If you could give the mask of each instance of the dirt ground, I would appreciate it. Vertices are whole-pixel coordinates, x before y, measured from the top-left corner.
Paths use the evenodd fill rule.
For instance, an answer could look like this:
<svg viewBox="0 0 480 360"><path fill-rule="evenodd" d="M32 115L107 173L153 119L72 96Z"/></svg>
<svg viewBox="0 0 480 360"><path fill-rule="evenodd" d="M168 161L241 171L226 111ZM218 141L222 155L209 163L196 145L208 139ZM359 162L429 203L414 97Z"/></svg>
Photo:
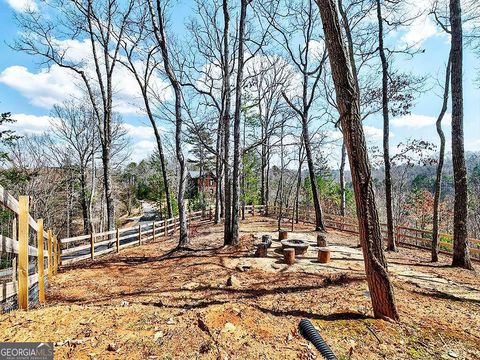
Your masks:
<svg viewBox="0 0 480 360"><path fill-rule="evenodd" d="M259 216L242 224L242 244L237 248L222 248L223 227L200 223L194 230L190 250L175 251L175 239L160 238L156 241L112 255L61 269L48 290L46 306L25 312L21 311L0 315L0 341L55 341L55 359L321 359L320 355L296 330L301 318L310 318L339 359L480 359L480 279L477 273L448 267L449 258L441 255L439 264L429 264L429 252L403 248L399 252L387 254L402 322L396 323L373 319L361 252L356 246L357 237L331 230L326 235L332 250L332 262L320 265L316 260L315 234L309 226L297 225L288 238L300 238L311 242L310 249L294 266L286 267L275 240L267 258L253 258L255 243L260 242L261 235L270 233L276 239L276 222ZM227 286L227 280L233 275L233 286Z"/></svg>

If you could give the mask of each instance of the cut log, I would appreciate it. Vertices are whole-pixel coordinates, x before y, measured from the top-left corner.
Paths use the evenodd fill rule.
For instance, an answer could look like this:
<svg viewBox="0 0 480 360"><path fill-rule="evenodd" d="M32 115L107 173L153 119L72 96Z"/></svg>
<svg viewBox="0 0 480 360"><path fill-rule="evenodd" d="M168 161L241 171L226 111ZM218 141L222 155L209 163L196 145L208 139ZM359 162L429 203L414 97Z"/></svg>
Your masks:
<svg viewBox="0 0 480 360"><path fill-rule="evenodd" d="M320 247L326 247L327 245L327 241L325 235L321 234L318 234L317 237L317 246Z"/></svg>
<svg viewBox="0 0 480 360"><path fill-rule="evenodd" d="M284 240L288 238L288 232L285 230L279 230L279 241Z"/></svg>
<svg viewBox="0 0 480 360"><path fill-rule="evenodd" d="M268 245L265 243L260 243L262 244L258 244L257 249L255 255L257 257L267 257L267 253Z"/></svg>
<svg viewBox="0 0 480 360"><path fill-rule="evenodd" d="M318 252L318 262L321 263L326 263L330 262L330 256L331 254L330 249L329 249L325 247L324 248L320 248Z"/></svg>
<svg viewBox="0 0 480 360"><path fill-rule="evenodd" d="M284 255L284 259L285 263L289 265L293 265L295 262L295 249L291 248L288 248L283 250Z"/></svg>

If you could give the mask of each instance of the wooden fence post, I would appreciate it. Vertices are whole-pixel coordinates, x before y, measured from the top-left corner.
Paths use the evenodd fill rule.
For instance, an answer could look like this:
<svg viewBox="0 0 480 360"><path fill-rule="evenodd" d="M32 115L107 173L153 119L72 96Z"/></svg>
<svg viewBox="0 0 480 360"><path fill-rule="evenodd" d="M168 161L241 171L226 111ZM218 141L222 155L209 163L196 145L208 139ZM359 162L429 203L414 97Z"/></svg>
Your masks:
<svg viewBox="0 0 480 360"><path fill-rule="evenodd" d="M29 226L28 222L29 214L29 196L19 196L19 203L18 226L18 240L19 244L18 255L18 309L28 310L28 248Z"/></svg>
<svg viewBox="0 0 480 360"><path fill-rule="evenodd" d="M91 254L91 258L93 261L95 253L94 244L94 234L93 231L90 235Z"/></svg>
<svg viewBox="0 0 480 360"><path fill-rule="evenodd" d="M164 236L167 237L168 235L167 223L167 219L164 219Z"/></svg>
<svg viewBox="0 0 480 360"><path fill-rule="evenodd" d="M252 204L252 217L256 216L255 215L255 204Z"/></svg>
<svg viewBox="0 0 480 360"><path fill-rule="evenodd" d="M44 243L43 239L44 235L43 223L43 219L38 219L37 222L38 231L37 232L37 242L38 248L37 252L38 272L38 279L39 303L42 304L45 302L45 294L44 271Z"/></svg>
<svg viewBox="0 0 480 360"><path fill-rule="evenodd" d="M116 232L116 252L118 253L119 251L120 243L119 230L117 227Z"/></svg>
<svg viewBox="0 0 480 360"><path fill-rule="evenodd" d="M141 229L141 225L138 225L138 245L141 245L141 236L142 234Z"/></svg>
<svg viewBox="0 0 480 360"><path fill-rule="evenodd" d="M155 237L156 227L155 221L153 221L152 228L152 239L153 243L155 241Z"/></svg>
<svg viewBox="0 0 480 360"><path fill-rule="evenodd" d="M400 226L397 225L396 230L396 245L398 246L400 242L401 233L401 229Z"/></svg>
<svg viewBox="0 0 480 360"><path fill-rule="evenodd" d="M54 262L53 260L54 265L53 270L53 274L56 275L58 270L58 264L59 256L58 252L59 248L58 244L58 240L56 236L54 236Z"/></svg>
<svg viewBox="0 0 480 360"><path fill-rule="evenodd" d="M48 280L51 281L53 274L52 252L52 245L53 241L52 234L52 230L48 230L47 250L48 252Z"/></svg>

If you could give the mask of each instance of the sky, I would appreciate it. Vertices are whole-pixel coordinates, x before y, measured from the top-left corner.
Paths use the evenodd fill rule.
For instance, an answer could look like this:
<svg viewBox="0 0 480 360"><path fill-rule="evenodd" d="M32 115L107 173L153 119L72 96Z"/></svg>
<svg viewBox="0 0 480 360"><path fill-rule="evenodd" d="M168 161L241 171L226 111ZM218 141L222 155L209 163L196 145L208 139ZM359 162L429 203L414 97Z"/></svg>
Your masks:
<svg viewBox="0 0 480 360"><path fill-rule="evenodd" d="M20 134L40 133L48 130L52 107L66 99L70 93L74 93L78 91L71 76L67 71L54 67L50 68L40 64L40 59L11 49L8 45L13 43L19 32L13 14L21 12L28 6L37 7L36 0L0 0L0 112L11 112L17 121L13 128ZM438 29L430 18L423 17L416 20L413 26L408 30L394 34L390 40L400 43L415 43L418 48L425 51L406 61L399 56L395 61L395 66L403 71L426 75L428 88L443 80L449 45L449 38ZM131 160L138 161L148 156L155 148L154 138L148 121L139 109L141 102L135 81L125 72L118 75L119 81L117 87L119 95L115 106L125 122L125 127L132 140L135 149ZM391 119L391 152L395 153L396 145L410 138L421 139L438 143L435 127L435 121L441 106L441 89L434 88L416 98L411 114L401 117ZM464 120L465 148L469 151L480 151L480 95L479 84L474 81L480 77L480 63L478 58L467 48L464 53ZM365 121L364 126L367 139L371 144L380 145L382 133L382 120L380 116L373 116ZM180 38L185 30L183 24L189 14L190 0L181 0L177 6L181 8L182 17L173 18L171 24ZM443 123L447 138L447 149L451 147L450 136L450 104ZM86 49L78 42L68 44L80 53ZM158 79L159 86L163 86L162 80Z"/></svg>

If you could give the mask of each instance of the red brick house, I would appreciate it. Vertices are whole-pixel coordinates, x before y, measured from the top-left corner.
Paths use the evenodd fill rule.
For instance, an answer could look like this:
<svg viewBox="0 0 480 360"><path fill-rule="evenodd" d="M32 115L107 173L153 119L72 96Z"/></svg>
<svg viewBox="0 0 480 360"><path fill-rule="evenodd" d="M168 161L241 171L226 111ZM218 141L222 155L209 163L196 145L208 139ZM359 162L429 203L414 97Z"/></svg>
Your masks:
<svg viewBox="0 0 480 360"><path fill-rule="evenodd" d="M208 196L214 196L215 192L216 183L215 178L212 172L208 171L200 175L200 171L189 171L187 178L187 192L190 198L196 194L202 191Z"/></svg>

